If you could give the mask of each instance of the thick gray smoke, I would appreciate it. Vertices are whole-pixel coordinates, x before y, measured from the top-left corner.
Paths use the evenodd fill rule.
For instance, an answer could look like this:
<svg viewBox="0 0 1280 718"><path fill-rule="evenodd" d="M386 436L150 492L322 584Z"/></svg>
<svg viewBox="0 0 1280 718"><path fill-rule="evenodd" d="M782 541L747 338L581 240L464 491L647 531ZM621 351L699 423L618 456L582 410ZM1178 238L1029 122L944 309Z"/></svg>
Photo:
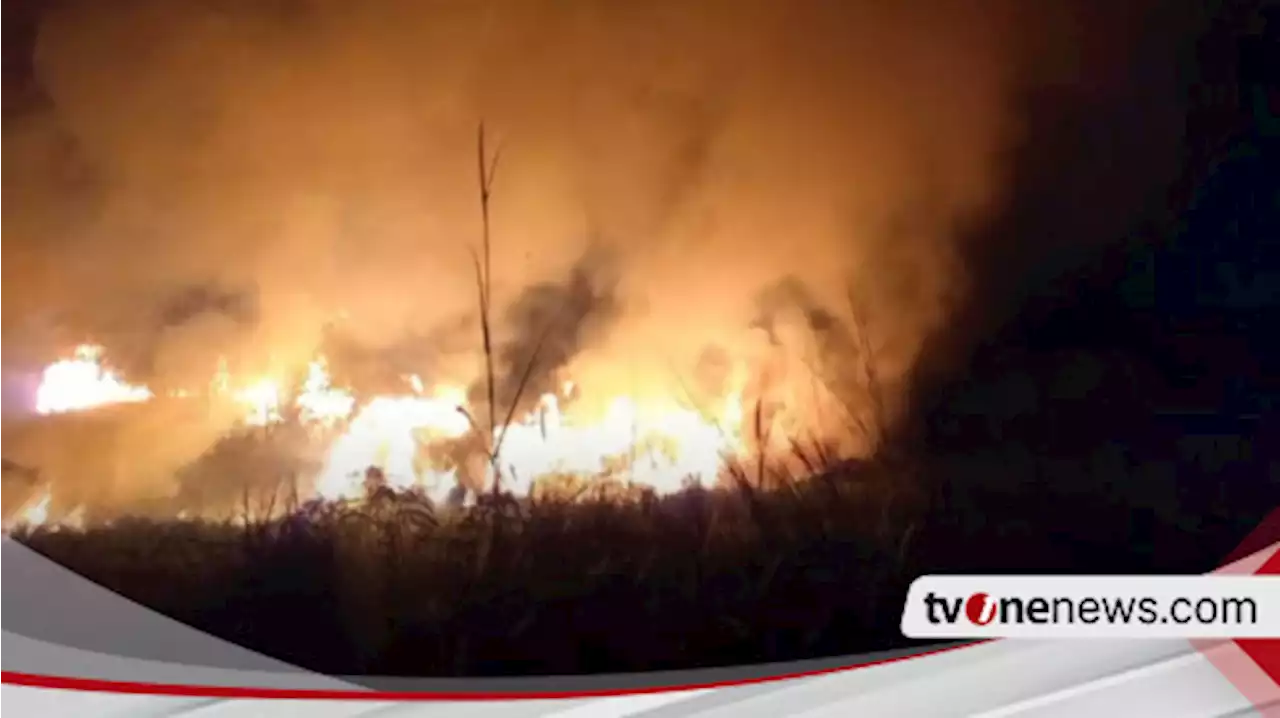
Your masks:
<svg viewBox="0 0 1280 718"><path fill-rule="evenodd" d="M620 306L615 294L616 268L610 266L610 257L593 250L582 256L562 282L539 282L525 289L511 303L496 326L506 332L494 348L494 395L497 423L501 424L506 413L514 411L516 416L522 416L535 406L541 396L549 392L558 394L566 377L560 373L593 342L605 339L604 333L619 316ZM487 377L481 377L469 390L471 406L483 407L487 402Z"/></svg>

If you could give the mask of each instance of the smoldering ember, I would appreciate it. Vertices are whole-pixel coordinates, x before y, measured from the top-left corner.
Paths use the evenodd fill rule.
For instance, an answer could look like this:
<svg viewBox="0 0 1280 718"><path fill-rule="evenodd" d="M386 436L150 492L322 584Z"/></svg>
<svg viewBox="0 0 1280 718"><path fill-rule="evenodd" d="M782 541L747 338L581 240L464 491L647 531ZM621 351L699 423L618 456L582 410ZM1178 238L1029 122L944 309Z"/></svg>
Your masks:
<svg viewBox="0 0 1280 718"><path fill-rule="evenodd" d="M343 674L453 675L610 672L782 660L906 646L898 625L907 585L929 571L1191 572L1212 570L1277 504L1276 353L1264 340L1277 312L1266 282L1276 280L1277 182L1259 168L1277 158L1270 52L1279 20L1248 7L1143 1L1113 10L1068 3L646 2L207 2L6 2L3 181L10 198L4 231L4 533L99 584L200 629L308 668Z"/></svg>

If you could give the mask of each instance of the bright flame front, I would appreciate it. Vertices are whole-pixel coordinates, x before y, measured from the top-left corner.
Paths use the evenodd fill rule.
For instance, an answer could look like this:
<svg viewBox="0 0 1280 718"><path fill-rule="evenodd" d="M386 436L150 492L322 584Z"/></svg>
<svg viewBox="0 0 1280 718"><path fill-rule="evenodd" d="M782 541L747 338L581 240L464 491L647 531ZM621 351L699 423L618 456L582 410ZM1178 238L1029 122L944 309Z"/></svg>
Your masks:
<svg viewBox="0 0 1280 718"><path fill-rule="evenodd" d="M36 396L36 411L42 415L86 410L113 404L143 402L153 397L151 391L145 387L128 384L103 367L100 361L102 348L94 345L82 345L77 347L73 358L58 361L45 368Z"/></svg>
<svg viewBox="0 0 1280 718"><path fill-rule="evenodd" d="M576 410L581 387L565 381L561 393L544 394L529 413L490 433L473 424L465 390L457 385L429 385L418 375L406 376L405 393L381 395L360 402L352 392L333 386L323 357L309 362L304 379L292 390L288 383L268 376L244 383L234 382L224 362L211 382L210 398L233 401L240 408L243 424L264 427L286 421L286 413L295 417L324 449L323 465L314 482L316 495L327 500L354 499L364 494L366 470L376 467L392 489L418 487L439 501L461 483L473 489L493 487L495 465L505 491L527 496L539 478L568 475L586 479L608 478L650 487L660 493L676 492L689 482L714 482L728 458L742 453L742 391L731 392L711 418L671 401L617 396L595 415ZM101 368L99 347L79 347L74 359L55 362L46 370L38 393L41 413L82 410L111 403L146 401L153 396L147 388L128 384ZM29 522L42 523L37 504ZM199 396L196 392L170 393L174 396Z"/></svg>

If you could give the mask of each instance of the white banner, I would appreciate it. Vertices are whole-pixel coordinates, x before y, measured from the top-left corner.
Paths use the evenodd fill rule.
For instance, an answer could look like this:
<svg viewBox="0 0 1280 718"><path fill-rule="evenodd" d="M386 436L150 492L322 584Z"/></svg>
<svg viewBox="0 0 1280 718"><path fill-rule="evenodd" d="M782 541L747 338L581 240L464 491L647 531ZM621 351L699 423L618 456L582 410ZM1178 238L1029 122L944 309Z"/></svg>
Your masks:
<svg viewBox="0 0 1280 718"><path fill-rule="evenodd" d="M917 638L1280 638L1280 576L1208 576L922 576L911 584L901 624L904 635Z"/></svg>

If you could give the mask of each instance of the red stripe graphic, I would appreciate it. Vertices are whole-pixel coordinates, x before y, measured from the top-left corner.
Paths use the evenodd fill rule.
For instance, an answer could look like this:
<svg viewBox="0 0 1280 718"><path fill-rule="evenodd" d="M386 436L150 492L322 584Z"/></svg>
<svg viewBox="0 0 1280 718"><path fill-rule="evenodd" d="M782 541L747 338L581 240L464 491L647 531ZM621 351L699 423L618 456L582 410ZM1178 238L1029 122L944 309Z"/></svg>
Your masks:
<svg viewBox="0 0 1280 718"><path fill-rule="evenodd" d="M829 674L887 664L938 654L981 644L987 641L976 642L925 650L917 653L844 666L731 681L620 689L605 689L573 691L450 692L323 689L296 689L261 687L207 686L134 682L40 675L13 671L0 671L0 682L33 687L68 690L192 697L235 698L394 701L400 700L455 701L529 700L587 698L648 694L749 685Z"/></svg>
<svg viewBox="0 0 1280 718"><path fill-rule="evenodd" d="M1191 642L1224 677L1228 679L1245 698L1267 715L1280 714L1275 702L1280 699L1280 639L1247 639L1228 642L1224 644L1208 641ZM1280 509L1274 509L1267 517L1229 556L1220 573L1247 573L1269 575L1280 574ZM1242 566L1234 565L1268 550L1273 552L1260 565L1254 566L1252 559Z"/></svg>

